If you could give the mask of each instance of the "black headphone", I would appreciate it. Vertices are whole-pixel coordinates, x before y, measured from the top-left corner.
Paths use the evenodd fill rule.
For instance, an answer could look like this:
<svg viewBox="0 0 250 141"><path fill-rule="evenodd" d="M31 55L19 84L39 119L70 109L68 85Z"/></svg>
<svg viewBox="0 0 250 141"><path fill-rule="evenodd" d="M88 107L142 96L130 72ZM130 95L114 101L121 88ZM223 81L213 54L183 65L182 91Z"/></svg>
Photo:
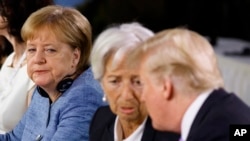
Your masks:
<svg viewBox="0 0 250 141"><path fill-rule="evenodd" d="M66 78L62 80L58 83L58 84L56 88L58 92L59 91L61 93L65 92L72 84L74 80L71 78Z"/></svg>
<svg viewBox="0 0 250 141"><path fill-rule="evenodd" d="M71 78L66 78L62 80L58 83L58 84L56 88L58 92L59 91L61 93L65 92L73 83L74 80ZM37 89L39 93L43 96L47 97L48 95L42 88L38 86Z"/></svg>

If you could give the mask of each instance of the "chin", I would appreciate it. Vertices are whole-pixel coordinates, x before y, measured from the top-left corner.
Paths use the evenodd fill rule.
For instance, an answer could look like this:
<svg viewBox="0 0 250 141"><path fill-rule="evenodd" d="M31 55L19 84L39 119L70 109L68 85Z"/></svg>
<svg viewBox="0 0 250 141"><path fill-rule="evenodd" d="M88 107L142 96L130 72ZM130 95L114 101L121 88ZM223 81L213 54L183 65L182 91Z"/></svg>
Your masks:
<svg viewBox="0 0 250 141"><path fill-rule="evenodd" d="M48 84L46 81L45 83L43 79L43 81L34 80L33 82L37 85L41 87L45 87L49 85Z"/></svg>
<svg viewBox="0 0 250 141"><path fill-rule="evenodd" d="M163 130L160 125L160 124L155 123L157 122L152 121L152 125L154 129L156 129L160 131L164 131Z"/></svg>
<svg viewBox="0 0 250 141"><path fill-rule="evenodd" d="M175 125L161 123L158 124L154 122L152 124L153 128L158 130L161 131L170 131L171 132L180 133L180 129L179 128L174 126ZM166 124L168 125L166 127Z"/></svg>
<svg viewBox="0 0 250 141"><path fill-rule="evenodd" d="M152 119L152 124L153 128L158 130L161 131L167 131L169 127L164 127L165 124L163 122L157 121Z"/></svg>

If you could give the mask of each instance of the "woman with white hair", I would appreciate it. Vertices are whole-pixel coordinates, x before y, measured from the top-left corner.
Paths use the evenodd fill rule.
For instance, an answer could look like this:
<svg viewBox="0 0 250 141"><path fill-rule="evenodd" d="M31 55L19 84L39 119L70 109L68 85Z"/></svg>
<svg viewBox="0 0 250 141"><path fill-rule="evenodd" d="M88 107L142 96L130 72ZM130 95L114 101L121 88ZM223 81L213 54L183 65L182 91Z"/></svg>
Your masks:
<svg viewBox="0 0 250 141"><path fill-rule="evenodd" d="M166 132L160 132L153 129L151 124L151 120L148 116L147 110L144 104L140 102L141 88L141 82L140 84L138 69L131 69L125 62L127 59L127 55L129 54L141 43L155 34L138 23L127 23L110 27L102 32L97 38L94 43L91 55L91 63L95 79L99 80L104 91L106 99L110 105L99 108L93 117L90 129L90 141L164 141L178 140L179 135L177 134Z"/></svg>

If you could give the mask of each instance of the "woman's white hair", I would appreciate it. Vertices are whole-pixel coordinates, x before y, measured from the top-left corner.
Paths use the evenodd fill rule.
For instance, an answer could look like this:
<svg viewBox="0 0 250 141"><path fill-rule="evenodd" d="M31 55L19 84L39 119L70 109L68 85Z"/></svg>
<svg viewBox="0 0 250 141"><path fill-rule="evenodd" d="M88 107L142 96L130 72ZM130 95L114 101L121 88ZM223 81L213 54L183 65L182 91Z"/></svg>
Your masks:
<svg viewBox="0 0 250 141"><path fill-rule="evenodd" d="M99 35L94 42L93 47L90 58L90 60L95 79L99 80L102 79L104 72L105 64L111 55L112 57L113 55L113 63L115 64L130 50L136 47L136 46L155 34L149 29L136 22L131 22L133 23L126 23L118 25L112 25L114 26L108 28L101 33Z"/></svg>

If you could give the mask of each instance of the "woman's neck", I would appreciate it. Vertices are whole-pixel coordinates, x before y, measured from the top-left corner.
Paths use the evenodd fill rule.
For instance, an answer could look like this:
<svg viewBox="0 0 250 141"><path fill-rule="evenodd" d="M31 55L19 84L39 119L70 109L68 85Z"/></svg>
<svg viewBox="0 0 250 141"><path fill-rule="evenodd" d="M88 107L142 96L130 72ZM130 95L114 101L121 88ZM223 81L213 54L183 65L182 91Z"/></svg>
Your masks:
<svg viewBox="0 0 250 141"><path fill-rule="evenodd" d="M123 139L127 138L128 137L142 124L146 117L143 117L142 119L142 117L136 121L133 122L125 120L121 120L119 121L122 127L123 135Z"/></svg>

